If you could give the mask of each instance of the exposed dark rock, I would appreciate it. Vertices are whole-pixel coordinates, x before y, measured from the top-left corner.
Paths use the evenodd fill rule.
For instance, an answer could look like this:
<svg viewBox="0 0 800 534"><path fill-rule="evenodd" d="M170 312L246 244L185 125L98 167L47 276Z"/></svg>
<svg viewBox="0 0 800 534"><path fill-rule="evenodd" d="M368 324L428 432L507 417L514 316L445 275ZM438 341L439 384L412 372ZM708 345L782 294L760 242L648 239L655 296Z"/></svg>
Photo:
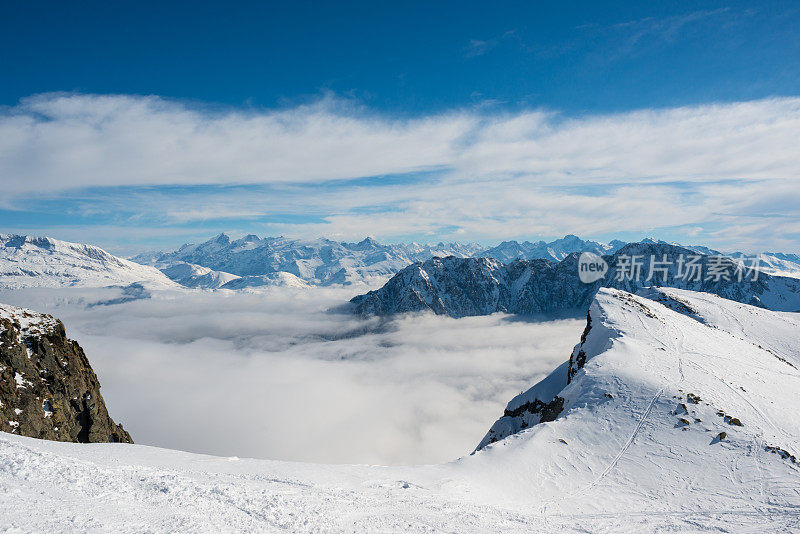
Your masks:
<svg viewBox="0 0 800 534"><path fill-rule="evenodd" d="M688 408L685 403L679 403L675 410L673 412L674 415L687 414L689 413Z"/></svg>
<svg viewBox="0 0 800 534"><path fill-rule="evenodd" d="M581 336L580 344L576 353L574 350L570 357L567 378L567 384L571 383L572 379L579 370L585 365L586 359L586 355L583 346L591 329L591 315L587 311L587 324Z"/></svg>
<svg viewBox="0 0 800 534"><path fill-rule="evenodd" d="M555 396L550 402L546 403L536 399L532 402L525 403L513 410L504 410L504 416L509 417L518 417L525 413L540 414L539 422L545 422L554 421L563 409L564 401L563 397Z"/></svg>
<svg viewBox="0 0 800 534"><path fill-rule="evenodd" d="M555 396L551 401L546 402L536 399L531 402L527 402L512 410L506 409L503 416L499 421L506 421L516 429L515 432L540 423L554 421L563 410L564 408L565 399L559 396ZM493 427L487 434L482 443L476 450L505 438L509 434L503 433L497 433Z"/></svg>
<svg viewBox="0 0 800 534"><path fill-rule="evenodd" d="M765 446L765 450L776 454L782 458L782 459L791 461L793 464L797 462L797 458L793 455L787 451L781 448L774 446L768 445Z"/></svg>
<svg viewBox="0 0 800 534"><path fill-rule="evenodd" d="M113 421L109 415L100 391L100 385L84 352L77 342L67 339L63 324L50 316L0 304L0 430L26 436L57 441L80 442L115 442L134 443L127 431Z"/></svg>
<svg viewBox="0 0 800 534"><path fill-rule="evenodd" d="M741 422L738 418L732 417L734 418L726 418L726 422L730 425L735 426L743 426Z"/></svg>

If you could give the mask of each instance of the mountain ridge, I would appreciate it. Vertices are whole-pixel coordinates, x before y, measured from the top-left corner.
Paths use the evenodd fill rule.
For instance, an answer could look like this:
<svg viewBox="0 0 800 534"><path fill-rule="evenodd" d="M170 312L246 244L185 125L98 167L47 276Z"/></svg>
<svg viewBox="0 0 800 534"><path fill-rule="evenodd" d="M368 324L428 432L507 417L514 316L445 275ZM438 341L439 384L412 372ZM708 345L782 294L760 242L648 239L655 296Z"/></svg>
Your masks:
<svg viewBox="0 0 800 534"><path fill-rule="evenodd" d="M390 315L409 312L431 311L437 314L458 317L502 312L532 316L559 313L584 314L599 288L605 286L635 292L652 285L661 285L713 293L737 301L781 311L800 311L800 280L755 272L741 279L712 279L703 274L700 280L680 278L680 258L696 256L701 273L710 273L717 263L715 257L702 255L678 246L656 243L629 243L613 254L602 257L609 268L605 277L591 283L582 283L578 270L579 254L573 252L557 264L547 260L516 260L508 264L483 258L436 258L404 268L382 287L351 299L352 312L362 315ZM652 264L640 265L639 277L629 279L618 268L624 258L649 257ZM732 260L720 258L719 262L732 277L742 267ZM656 270L656 263L667 260L670 264L663 273ZM648 273L648 265L654 270Z"/></svg>
<svg viewBox="0 0 800 534"><path fill-rule="evenodd" d="M200 244L186 244L172 252L152 252L140 254L129 260L114 256L98 247L33 236L0 235L0 288L83 286L87 287L120 286L139 283L150 289L173 288L218 289L231 282L230 287L258 285L257 278L235 283L234 278L287 273L310 285L381 284L407 266L438 257L490 257L505 263L521 260L546 259L559 263L573 253L591 252L602 256L615 253L627 244L618 240L606 244L569 235L551 242L505 241L493 247L453 242L433 244L383 244L371 238L351 243L322 238L315 240L290 239L282 236L261 238L252 233L236 240L223 233ZM783 276L800 277L800 256L786 253L764 253L759 256L762 272ZM260 287L281 285L280 276L286 278L291 286L299 286L292 277L273 275L272 281ZM698 245L683 248L704 254L720 254L713 249ZM749 260L743 253L730 253L730 258L740 262ZM648 237L643 244L670 244Z"/></svg>

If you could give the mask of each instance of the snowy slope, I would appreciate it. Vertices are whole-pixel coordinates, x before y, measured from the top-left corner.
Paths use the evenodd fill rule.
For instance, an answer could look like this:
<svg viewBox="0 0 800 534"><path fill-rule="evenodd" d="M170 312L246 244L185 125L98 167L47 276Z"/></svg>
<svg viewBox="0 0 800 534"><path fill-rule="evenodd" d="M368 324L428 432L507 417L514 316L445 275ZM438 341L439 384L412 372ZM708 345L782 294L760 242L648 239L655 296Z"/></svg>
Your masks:
<svg viewBox="0 0 800 534"><path fill-rule="evenodd" d="M66 286L99 287L139 283L150 288L168 288L177 286L169 278L156 269L114 256L100 248L91 245L71 243L50 238L0 234L0 289L15 289L25 287L62 287Z"/></svg>
<svg viewBox="0 0 800 534"><path fill-rule="evenodd" d="M284 287L305 288L310 286L305 281L290 273L284 272L275 272L264 275L260 275L237 277L219 287L222 289L228 289L232 290L248 288L275 287Z"/></svg>
<svg viewBox="0 0 800 534"><path fill-rule="evenodd" d="M701 245L682 245L652 238L646 238L639 243L652 244L662 244L679 246L697 253L707 255L723 255L747 265L757 265L760 271L771 275L778 276L800 278L800 255L788 253L772 252L765 252L757 254L749 254L741 252L723 252Z"/></svg>
<svg viewBox="0 0 800 534"><path fill-rule="evenodd" d="M0 433L0 507L5 525L28 531L116 530L121 531L312 531L519 532L542 531L578 532L711 531L756 532L791 531L800 527L800 414L800 371L789 363L800 359L800 315L764 310L689 291L663 290L665 304L612 289L601 289L590 309L590 326L569 361L538 385L510 402L509 413L493 426L494 437L503 439L448 464L414 467L338 466L211 457L134 445L78 445L39 441ZM542 423L525 406L552 402L554 395L565 400L552 421Z"/></svg>
<svg viewBox="0 0 800 534"><path fill-rule="evenodd" d="M800 278L800 255L774 252L765 252L756 256L759 267L761 271L774 275ZM752 256L738 252L729 254L729 256L738 260L744 260L751 263L754 261Z"/></svg>
<svg viewBox="0 0 800 534"><path fill-rule="evenodd" d="M671 289L664 290L666 295L678 297L686 306L683 314L651 300L610 289L602 289L590 309L589 328L567 364L509 403L505 413L479 445L486 461L495 460L498 475L488 477L500 492L512 500L520 497L516 491L503 489L503 467L517 466L515 478L525 480L530 493L540 496L540 511L550 514L613 513L620 510L635 517L689 515L691 510L715 510L718 514L763 513L762 522L778 514L795 514L800 500L800 471L797 463L800 428L800 373L793 363L800 355L800 315L772 312L705 295ZM541 424L544 411L539 407L556 405ZM786 329L770 331L774 323L786 323ZM703 323L684 313L702 316ZM797 526L796 514L789 522Z"/></svg>
<svg viewBox="0 0 800 534"><path fill-rule="evenodd" d="M182 262L178 262L166 267L160 269L165 275L175 282L185 287L193 288L212 289L218 288L231 281L239 278L238 276L221 271L217 271L198 265Z"/></svg>

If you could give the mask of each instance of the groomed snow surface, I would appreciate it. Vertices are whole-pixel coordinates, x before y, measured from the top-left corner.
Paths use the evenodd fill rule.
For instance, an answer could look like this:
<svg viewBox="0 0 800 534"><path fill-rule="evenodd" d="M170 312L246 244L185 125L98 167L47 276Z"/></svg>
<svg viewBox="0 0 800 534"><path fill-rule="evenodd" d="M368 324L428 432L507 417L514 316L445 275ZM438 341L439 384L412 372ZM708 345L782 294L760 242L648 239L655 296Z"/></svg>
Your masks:
<svg viewBox="0 0 800 534"><path fill-rule="evenodd" d="M310 531L525 532L536 531L605 532L689 531L772 532L800 529L800 441L800 315L772 312L702 294L665 288L657 296L663 303L611 289L602 289L591 308L591 327L582 346L587 362L557 394L564 399L564 409L555 421L538 424L448 464L412 467L339 466L211 457L135 445L83 445L47 442L0 433L0 517L4 526L25 531L52 532L81 530L122 531ZM559 390L552 376L546 386L526 393Z"/></svg>

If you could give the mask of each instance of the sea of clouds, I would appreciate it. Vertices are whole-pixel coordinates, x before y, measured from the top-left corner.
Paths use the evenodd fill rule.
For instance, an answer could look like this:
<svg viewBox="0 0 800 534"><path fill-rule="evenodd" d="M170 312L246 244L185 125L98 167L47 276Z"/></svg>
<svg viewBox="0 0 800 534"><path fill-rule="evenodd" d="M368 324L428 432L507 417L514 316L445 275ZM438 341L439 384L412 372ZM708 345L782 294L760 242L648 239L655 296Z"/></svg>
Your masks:
<svg viewBox="0 0 800 534"><path fill-rule="evenodd" d="M458 319L424 315L405 316L394 320L365 319L329 311L361 291L357 288L272 289L260 292L196 291L154 292L150 298L120 304L92 306L93 302L108 300L114 290L30 289L0 294L1 301L48 312L62 318L69 336L82 345L102 384L102 392L113 417L124 424L137 443L218 455L335 463L414 464L447 461L471 452L510 399L567 359L585 323L580 319L533 323L503 315Z"/></svg>

